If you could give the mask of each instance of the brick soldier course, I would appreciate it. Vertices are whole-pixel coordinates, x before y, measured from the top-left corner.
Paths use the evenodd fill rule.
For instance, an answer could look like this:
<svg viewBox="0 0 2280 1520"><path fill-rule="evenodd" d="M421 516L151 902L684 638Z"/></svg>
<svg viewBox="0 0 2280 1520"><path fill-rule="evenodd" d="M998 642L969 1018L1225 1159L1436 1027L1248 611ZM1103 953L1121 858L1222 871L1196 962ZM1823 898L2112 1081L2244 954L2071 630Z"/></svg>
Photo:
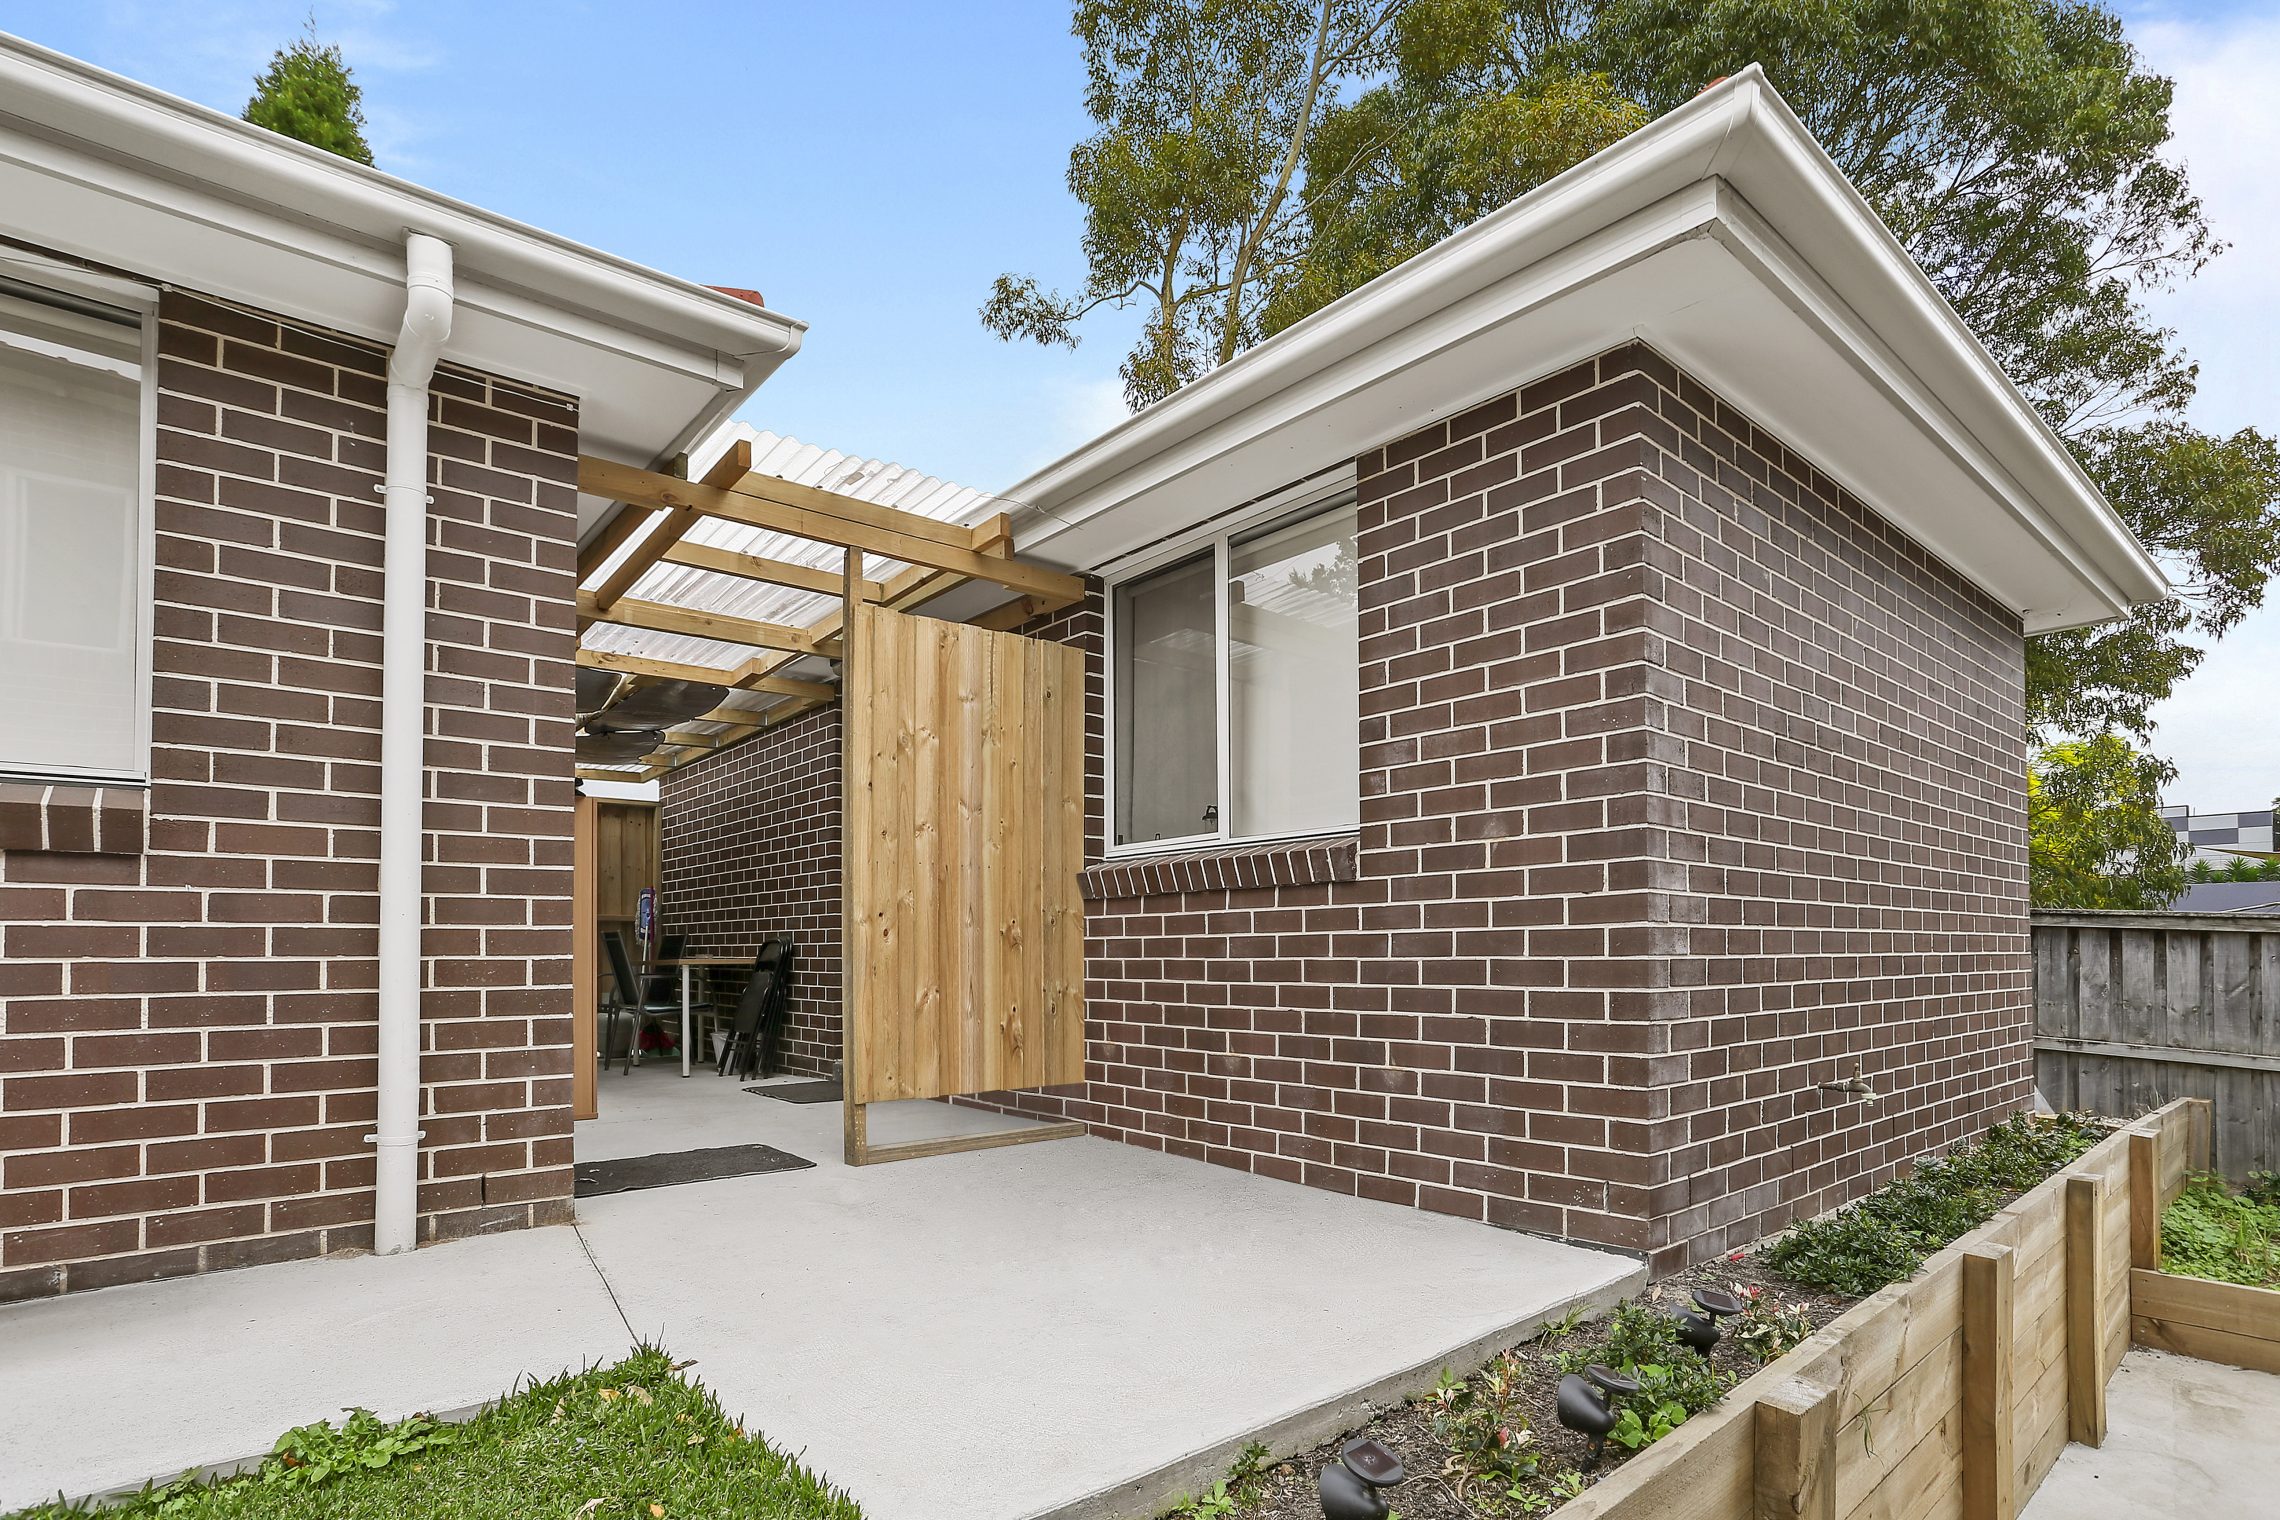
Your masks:
<svg viewBox="0 0 2280 1520"><path fill-rule="evenodd" d="M145 820L134 789L21 788L0 799L0 1298L18 1298L370 1245L374 1079L384 350L327 332L169 290L160 301L152 781ZM428 767L421 1234L431 1238L569 1218L571 699L577 413L574 401L445 365L432 386Z"/></svg>

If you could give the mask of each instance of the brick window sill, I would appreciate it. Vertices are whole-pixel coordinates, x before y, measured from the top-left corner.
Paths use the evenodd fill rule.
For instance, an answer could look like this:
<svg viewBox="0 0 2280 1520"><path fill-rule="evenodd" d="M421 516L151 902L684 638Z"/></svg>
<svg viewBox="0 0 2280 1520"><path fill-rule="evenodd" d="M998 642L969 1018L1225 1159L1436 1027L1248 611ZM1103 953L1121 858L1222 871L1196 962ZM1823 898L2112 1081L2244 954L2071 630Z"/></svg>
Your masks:
<svg viewBox="0 0 2280 1520"><path fill-rule="evenodd" d="M1107 860L1089 867L1080 876L1082 896L1089 901L1122 900L1156 895L1343 882L1359 879L1358 833L1344 833L1253 845L1229 845L1157 855Z"/></svg>
<svg viewBox="0 0 2280 1520"><path fill-rule="evenodd" d="M139 855L144 851L147 837L148 792L141 787L27 782L0 782L0 851L120 855Z"/></svg>

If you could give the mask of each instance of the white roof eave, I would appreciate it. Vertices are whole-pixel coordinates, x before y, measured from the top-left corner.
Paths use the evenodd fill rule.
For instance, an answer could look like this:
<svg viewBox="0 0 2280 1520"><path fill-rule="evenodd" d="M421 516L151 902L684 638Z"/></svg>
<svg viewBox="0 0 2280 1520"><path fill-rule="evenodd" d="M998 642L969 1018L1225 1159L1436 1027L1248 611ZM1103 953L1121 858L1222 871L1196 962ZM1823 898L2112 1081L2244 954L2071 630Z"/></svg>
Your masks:
<svg viewBox="0 0 2280 1520"><path fill-rule="evenodd" d="M1254 494L1360 453L1632 337L1658 347L2022 617L2031 632L2097 622L2169 593L2164 577L2067 451L1753 67L1115 427L1007 490L1024 554L1086 570L1177 526L1166 514L1212 515ZM1787 363L1821 382L1783 387L1772 372Z"/></svg>
<svg viewBox="0 0 2280 1520"><path fill-rule="evenodd" d="M424 231L453 245L458 312L446 360L580 397L588 449L646 465L689 447L739 406L800 344L805 324L771 310L609 255L290 140L14 37L0 34L0 234L129 273L383 343L392 341L402 308L403 236Z"/></svg>

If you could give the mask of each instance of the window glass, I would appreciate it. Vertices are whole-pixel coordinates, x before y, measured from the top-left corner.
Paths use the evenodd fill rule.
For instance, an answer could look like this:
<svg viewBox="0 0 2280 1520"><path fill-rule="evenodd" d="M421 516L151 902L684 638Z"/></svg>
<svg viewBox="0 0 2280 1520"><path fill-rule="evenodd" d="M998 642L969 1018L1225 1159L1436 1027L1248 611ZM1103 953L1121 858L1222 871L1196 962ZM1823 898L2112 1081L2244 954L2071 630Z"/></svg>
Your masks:
<svg viewBox="0 0 2280 1520"><path fill-rule="evenodd" d="M1229 538L1169 568L1117 586L1111 606L1114 844L1127 845L1169 840L1274 837L1353 828L1359 817L1357 586L1353 507L1348 503Z"/></svg>
<svg viewBox="0 0 2280 1520"><path fill-rule="evenodd" d="M1228 610L1229 716L1232 809L1228 831L1239 838L1353 827L1358 820L1358 670L1353 510L1348 507L1230 545Z"/></svg>
<svg viewBox="0 0 2280 1520"><path fill-rule="evenodd" d="M1117 703L1116 770L1118 785L1117 840L1121 844L1210 834L1217 831L1216 680L1217 659L1213 558L1209 553L1120 588L1116 592Z"/></svg>
<svg viewBox="0 0 2280 1520"><path fill-rule="evenodd" d="M138 575L142 442L139 326L0 294L0 774L141 776Z"/></svg>

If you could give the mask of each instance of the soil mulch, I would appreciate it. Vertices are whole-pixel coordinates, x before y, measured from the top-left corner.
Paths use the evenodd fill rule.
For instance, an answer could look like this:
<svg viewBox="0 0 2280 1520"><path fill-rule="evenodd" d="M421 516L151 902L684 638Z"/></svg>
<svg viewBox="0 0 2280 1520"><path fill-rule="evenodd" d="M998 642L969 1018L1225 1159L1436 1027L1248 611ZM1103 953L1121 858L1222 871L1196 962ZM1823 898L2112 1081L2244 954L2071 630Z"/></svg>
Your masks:
<svg viewBox="0 0 2280 1520"><path fill-rule="evenodd" d="M1243 1520L1320 1520L1322 1510L1315 1486L1322 1467L1337 1460L1341 1446L1359 1434L1378 1440L1400 1457L1410 1477L1387 1496L1403 1520L1497 1520L1528 1513L1499 1486L1494 1493L1460 1496L1445 1470L1449 1449L1434 1433L1432 1408L1421 1401L1392 1408L1358 1429L1267 1469L1260 1502L1238 1511ZM1544 1335L1514 1348L1525 1370L1524 1398L1540 1465L1526 1488L1556 1505L1554 1484L1564 1473L1580 1470L1589 1457L1589 1441L1559 1424L1552 1403L1560 1372L1556 1359L1562 1349L1595 1343L1606 1327L1603 1320L1582 1324L1562 1335ZM1816 1331L1859 1300L1799 1285L1761 1267L1753 1251L1702 1265L1656 1282L1639 1296L1647 1304L1685 1304L1696 1287L1720 1287L1742 1292L1753 1287L1803 1313ZM1714 1350L1711 1364L1738 1383L1761 1365L1729 1335ZM1626 1454L1610 1445L1598 1470L1580 1474L1587 1486L1616 1469Z"/></svg>
<svg viewBox="0 0 2280 1520"><path fill-rule="evenodd" d="M1401 1405L1293 1459L1272 1464L1262 1476L1257 1500L1226 1513L1244 1520L1319 1520L1322 1510L1316 1485L1322 1467L1337 1461L1341 1447L1357 1435L1378 1439L1401 1459L1409 1477L1387 1495L1401 1520L1498 1520L1550 1514L1572 1496L1559 1485L1579 1478L1586 1488L1616 1470L1631 1454L1610 1443L1597 1470L1581 1471L1589 1456L1589 1440L1559 1424L1554 1403L1561 1351L1599 1343L1607 1325L1603 1318L1557 1334L1543 1334L1512 1348L1523 1366L1522 1400L1539 1460L1535 1476L1523 1482L1521 1500L1508 1497L1506 1484L1484 1485L1460 1493L1450 1466L1450 1448L1433 1430L1433 1408L1423 1401ZM1766 1267L1760 1258L1772 1238L1649 1285L1638 1301L1673 1306L1688 1303L1695 1288L1760 1289L1765 1296L1800 1312L1815 1332L1861 1300L1798 1283ZM1730 1334L1713 1350L1711 1364L1736 1384L1762 1365ZM2008 1206L2027 1190L2005 1192L1998 1206Z"/></svg>

